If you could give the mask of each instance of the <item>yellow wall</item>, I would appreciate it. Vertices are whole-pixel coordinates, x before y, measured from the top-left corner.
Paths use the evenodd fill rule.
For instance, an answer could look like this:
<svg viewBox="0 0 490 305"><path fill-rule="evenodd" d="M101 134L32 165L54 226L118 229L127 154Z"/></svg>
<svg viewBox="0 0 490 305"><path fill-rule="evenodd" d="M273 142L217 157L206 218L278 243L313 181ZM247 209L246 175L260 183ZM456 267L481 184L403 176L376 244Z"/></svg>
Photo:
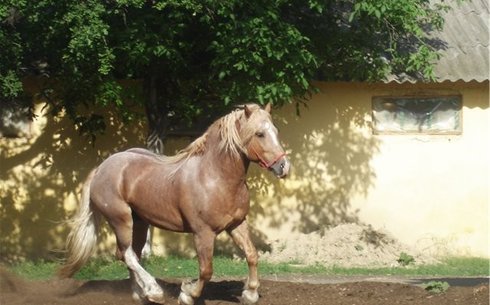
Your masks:
<svg viewBox="0 0 490 305"><path fill-rule="evenodd" d="M400 240L437 252L489 256L488 194L489 186L488 158L489 154L489 109L488 82L481 84L454 83L415 85L343 83L320 83L320 89L297 118L294 106L287 106L275 112L274 117L293 164L293 171L289 180L279 181L255 165L250 168L249 182L252 192L252 209L248 219L252 225L254 238L260 247L266 247L267 242L285 235L292 231L309 232L343 222L358 221L389 230ZM12 260L24 257L58 257L68 230L60 221L72 214L76 204L81 182L89 171L111 153L135 146L143 146L146 129L144 122L128 127L113 116L104 136L100 136L93 147L73 130L68 119L53 119L40 104L38 110L40 116L33 124L30 138L12 139L0 138L0 226L1 230L0 243L2 260ZM380 95L437 94L463 94L463 134L455 136L373 135L371 129L371 97ZM157 231L153 243L156 253L192 253L191 239L185 236ZM171 153L184 145L185 141L172 141L167 142L166 152ZM231 244L220 239L217 247L224 252L234 248ZM103 243L102 250L113 248L110 243Z"/></svg>
<svg viewBox="0 0 490 305"><path fill-rule="evenodd" d="M37 258L51 258L59 256L67 234L67 226L60 223L72 214L76 206L81 184L90 170L111 153L133 146L142 146L146 132L145 124L136 124L128 128L114 117L109 121L105 134L98 137L93 146L75 131L70 120L66 118L53 118L49 113L49 108L43 108L44 104L36 103L37 118L32 122L30 135L20 138L0 138L0 260L16 260L24 257Z"/></svg>
<svg viewBox="0 0 490 305"><path fill-rule="evenodd" d="M279 188L287 190L263 201L271 204L282 216L294 220L286 225L295 230L311 230L352 219L388 230L403 242L415 245L432 252L489 256L489 135L489 105L488 82L480 84L476 83L412 84L320 84L321 90L308 104L308 109L302 112L301 118L293 118L294 107L282 109L280 115L286 117L287 122L280 126L284 142L289 143L295 171L292 179ZM373 96L388 95L418 95L461 94L463 98L463 135L373 135L371 128L371 100ZM270 216L266 215L257 223L264 227L269 226ZM287 231L282 224L273 232L278 236Z"/></svg>

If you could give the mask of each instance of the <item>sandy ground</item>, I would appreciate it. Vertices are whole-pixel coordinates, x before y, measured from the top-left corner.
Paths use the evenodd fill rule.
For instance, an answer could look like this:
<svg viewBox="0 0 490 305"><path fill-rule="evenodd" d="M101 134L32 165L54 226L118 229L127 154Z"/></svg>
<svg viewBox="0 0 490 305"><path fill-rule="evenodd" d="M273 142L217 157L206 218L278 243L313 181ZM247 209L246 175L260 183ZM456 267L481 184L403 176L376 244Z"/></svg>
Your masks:
<svg viewBox="0 0 490 305"><path fill-rule="evenodd" d="M296 262L307 265L318 264L327 266L352 267L387 267L400 265L397 261L402 253L406 253L414 258L413 265L427 264L437 262L437 258L430 255L428 251L423 251L403 244L397 240L388 232L374 229L370 226L351 223L339 225L331 228L306 234L302 233L292 233L280 240L273 241L270 246L272 250L261 254L261 260L273 262Z"/></svg>

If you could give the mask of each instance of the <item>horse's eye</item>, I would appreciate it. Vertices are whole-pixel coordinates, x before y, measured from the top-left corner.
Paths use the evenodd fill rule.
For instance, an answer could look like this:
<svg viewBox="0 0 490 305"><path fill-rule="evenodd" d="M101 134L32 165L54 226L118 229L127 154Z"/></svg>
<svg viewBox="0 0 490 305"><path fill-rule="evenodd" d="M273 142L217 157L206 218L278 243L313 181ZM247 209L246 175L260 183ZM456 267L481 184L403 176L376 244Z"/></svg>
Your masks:
<svg viewBox="0 0 490 305"><path fill-rule="evenodd" d="M256 132L255 134L256 136L261 138L264 137L264 133L262 132Z"/></svg>

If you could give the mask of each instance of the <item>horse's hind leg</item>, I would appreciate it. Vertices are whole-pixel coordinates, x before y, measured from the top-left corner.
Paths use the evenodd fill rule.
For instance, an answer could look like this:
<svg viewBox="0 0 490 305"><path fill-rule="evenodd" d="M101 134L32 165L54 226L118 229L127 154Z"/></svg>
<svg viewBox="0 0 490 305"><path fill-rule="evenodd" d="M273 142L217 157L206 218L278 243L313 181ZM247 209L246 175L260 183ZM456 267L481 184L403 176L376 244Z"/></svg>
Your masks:
<svg viewBox="0 0 490 305"><path fill-rule="evenodd" d="M153 277L140 265L136 254L131 247L126 249L124 253L124 260L129 269L132 282L133 294L133 299L146 301L145 300L156 303L164 304L164 293L161 287L159 286L154 277Z"/></svg>
<svg viewBox="0 0 490 305"><path fill-rule="evenodd" d="M115 233L117 241L117 251L118 257L124 261L128 268L132 282L133 292L133 297L137 299L141 299L156 303L164 304L164 294L162 289L155 280L139 263L139 258L135 250L141 254L141 238L139 235L145 224L138 221L133 222L133 219L130 207L124 204L124 208L117 211L106 212L106 216ZM135 243L133 246L133 238ZM136 249L132 249L134 245ZM144 240L146 236L142 238Z"/></svg>
<svg viewBox="0 0 490 305"><path fill-rule="evenodd" d="M143 220L137 215L133 213L133 225L132 242L132 246L134 251L139 259L141 259L142 255L142 251L146 243L146 241L148 233L149 224Z"/></svg>

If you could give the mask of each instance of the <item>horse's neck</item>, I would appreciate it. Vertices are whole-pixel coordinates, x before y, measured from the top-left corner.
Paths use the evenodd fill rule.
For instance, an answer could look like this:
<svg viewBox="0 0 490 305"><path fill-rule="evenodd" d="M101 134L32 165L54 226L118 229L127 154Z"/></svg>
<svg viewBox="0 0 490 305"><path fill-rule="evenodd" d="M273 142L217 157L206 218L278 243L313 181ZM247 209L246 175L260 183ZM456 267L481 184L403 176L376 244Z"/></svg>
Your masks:
<svg viewBox="0 0 490 305"><path fill-rule="evenodd" d="M203 157L205 166L210 166L209 170L214 170L225 179L229 180L229 182L236 181L244 181L248 170L249 162L242 154L236 156L229 152L220 151L219 138L217 134L213 134L208 137L208 139Z"/></svg>

